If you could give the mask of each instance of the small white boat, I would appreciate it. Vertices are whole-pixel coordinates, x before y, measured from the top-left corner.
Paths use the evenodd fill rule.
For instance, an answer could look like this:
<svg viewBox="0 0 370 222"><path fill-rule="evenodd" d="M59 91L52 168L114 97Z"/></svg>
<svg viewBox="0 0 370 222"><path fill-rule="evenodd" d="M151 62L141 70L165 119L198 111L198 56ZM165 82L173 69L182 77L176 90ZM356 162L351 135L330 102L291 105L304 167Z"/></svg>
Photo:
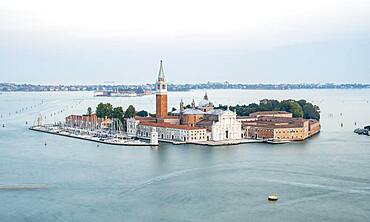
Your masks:
<svg viewBox="0 0 370 222"><path fill-rule="evenodd" d="M290 143L290 141L288 140L284 140L272 139L268 139L270 140L266 140L265 142L271 144L283 144Z"/></svg>
<svg viewBox="0 0 370 222"><path fill-rule="evenodd" d="M271 194L273 195L268 196L268 200L271 201L277 201L278 199L277 195L275 194Z"/></svg>

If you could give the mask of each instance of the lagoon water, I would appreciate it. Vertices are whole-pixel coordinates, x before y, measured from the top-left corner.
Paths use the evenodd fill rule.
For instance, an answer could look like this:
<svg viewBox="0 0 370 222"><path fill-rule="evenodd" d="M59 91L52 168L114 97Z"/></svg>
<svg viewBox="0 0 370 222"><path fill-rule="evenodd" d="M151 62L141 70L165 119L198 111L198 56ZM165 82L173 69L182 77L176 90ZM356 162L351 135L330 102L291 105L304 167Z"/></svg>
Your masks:
<svg viewBox="0 0 370 222"><path fill-rule="evenodd" d="M170 222L183 221L349 221L370 221L370 137L355 135L352 129L370 124L370 90L288 90L284 91L242 90L210 90L207 95L216 104L229 104L257 102L265 98L283 99L288 98L305 99L320 106L322 119L322 132L308 141L281 145L249 144L213 148L190 145L180 145L160 144L160 148L128 147L110 146L96 143L34 132L27 129L41 112L48 122L60 121L69 113L85 113L88 106L95 107L101 101L125 107L132 103L138 109L144 109L154 112L154 96L134 98L97 98L90 92L1 93L0 98L0 211L0 222L35 221L166 221ZM169 94L170 105L177 107L181 97L189 104L193 97L197 102L202 98L204 91L174 92ZM27 189L27 185L17 189L8 189L17 184L39 184L41 189ZM273 192L277 193L280 199L275 203L267 202L267 196ZM27 106L27 110L15 113Z"/></svg>

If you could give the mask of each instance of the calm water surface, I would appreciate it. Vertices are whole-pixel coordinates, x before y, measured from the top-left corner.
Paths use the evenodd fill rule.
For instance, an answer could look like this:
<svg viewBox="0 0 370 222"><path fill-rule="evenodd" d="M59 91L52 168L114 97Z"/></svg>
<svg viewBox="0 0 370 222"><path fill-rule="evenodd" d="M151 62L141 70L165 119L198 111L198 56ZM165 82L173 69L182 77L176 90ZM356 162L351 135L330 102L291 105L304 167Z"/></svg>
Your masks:
<svg viewBox="0 0 370 222"><path fill-rule="evenodd" d="M213 148L189 145L178 145L161 144L159 148L123 147L104 145L97 147L96 143L38 133L27 130L26 120L31 125L39 113L46 117L46 122L56 122L71 113L85 113L88 106L95 107L101 101L126 107L130 104L154 112L154 96L135 98L94 98L91 92L13 93L3 93L0 97L0 125L5 124L6 128L0 128L0 185L29 184L42 184L48 187L36 190L0 188L0 221L148 221L361 221L370 221L370 137L354 135L353 129L370 123L370 90L312 90L266 91L215 90L208 92L209 98L216 104L229 104L257 102L261 99L268 98L282 99L286 98L305 99L320 106L322 113L322 132L308 141L281 145L249 144ZM194 98L197 102L203 97L203 91L169 93L170 105L177 107L181 97L188 104ZM277 203L269 203L266 199L271 192L276 192L280 198ZM26 112L14 113L27 106Z"/></svg>

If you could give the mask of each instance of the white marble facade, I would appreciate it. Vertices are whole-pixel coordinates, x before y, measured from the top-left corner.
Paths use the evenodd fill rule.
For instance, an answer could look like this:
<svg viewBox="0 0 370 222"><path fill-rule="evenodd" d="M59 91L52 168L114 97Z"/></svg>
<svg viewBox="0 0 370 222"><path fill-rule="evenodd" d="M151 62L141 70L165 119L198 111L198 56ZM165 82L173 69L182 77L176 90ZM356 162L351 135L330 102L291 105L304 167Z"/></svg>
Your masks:
<svg viewBox="0 0 370 222"><path fill-rule="evenodd" d="M238 121L236 117L236 113L228 110L224 111L220 110L216 110L210 115L217 115L217 121L214 122L211 127L211 137L210 139L214 141L233 140L238 140L242 139L242 131L241 122Z"/></svg>

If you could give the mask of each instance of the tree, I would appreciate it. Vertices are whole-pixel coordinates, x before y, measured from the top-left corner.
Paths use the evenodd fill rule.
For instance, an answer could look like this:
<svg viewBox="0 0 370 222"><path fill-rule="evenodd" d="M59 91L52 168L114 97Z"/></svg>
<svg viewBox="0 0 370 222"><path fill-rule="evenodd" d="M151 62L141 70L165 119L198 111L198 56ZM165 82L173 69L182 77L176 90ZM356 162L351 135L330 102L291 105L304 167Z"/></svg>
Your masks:
<svg viewBox="0 0 370 222"><path fill-rule="evenodd" d="M149 114L147 111L143 110L140 111L135 114L138 116L144 117L147 117Z"/></svg>
<svg viewBox="0 0 370 222"><path fill-rule="evenodd" d="M261 100L259 106L259 111L268 111L279 110L280 102L276 100L263 99L265 100Z"/></svg>
<svg viewBox="0 0 370 222"><path fill-rule="evenodd" d="M284 111L289 112L293 114L293 117L303 117L304 115L303 109L302 108L299 103L293 100L285 100L280 103L281 112L282 111Z"/></svg>
<svg viewBox="0 0 370 222"><path fill-rule="evenodd" d="M303 107L304 114L304 118L307 119L313 119L320 120L320 114L319 107L315 105L313 105L310 103L306 103Z"/></svg>
<svg viewBox="0 0 370 222"><path fill-rule="evenodd" d="M302 99L298 101L297 102L301 105L302 109L307 103L307 101L303 99Z"/></svg>
<svg viewBox="0 0 370 222"><path fill-rule="evenodd" d="M103 104L105 103L99 103L96 109L96 114L98 118L103 118L107 117L110 118L112 117L113 109L112 105L109 103Z"/></svg>
<svg viewBox="0 0 370 222"><path fill-rule="evenodd" d="M88 107L87 111L87 115L90 116L91 116L92 112L92 108L90 107Z"/></svg>
<svg viewBox="0 0 370 222"><path fill-rule="evenodd" d="M121 107L116 107L114 108L112 113L112 117L118 119L122 122L123 122L123 118L124 114L123 108L120 106Z"/></svg>
<svg viewBox="0 0 370 222"><path fill-rule="evenodd" d="M230 106L230 110L234 111L240 116L247 116L252 113L260 111L286 111L292 113L294 117L303 117L307 119L313 119L320 120L320 111L319 107L308 102L302 99L298 101L292 100L285 100L280 102L277 100L264 99L260 101L260 104L252 103L248 105L242 105ZM215 108L226 108L226 106L220 105Z"/></svg>
<svg viewBox="0 0 370 222"><path fill-rule="evenodd" d="M129 105L129 106L126 110L124 114L124 118L130 118L134 117L136 113L135 108L133 105Z"/></svg>
<svg viewBox="0 0 370 222"><path fill-rule="evenodd" d="M215 109L219 109L226 110L228 109L228 106L226 105L219 104L217 108L216 106Z"/></svg>

